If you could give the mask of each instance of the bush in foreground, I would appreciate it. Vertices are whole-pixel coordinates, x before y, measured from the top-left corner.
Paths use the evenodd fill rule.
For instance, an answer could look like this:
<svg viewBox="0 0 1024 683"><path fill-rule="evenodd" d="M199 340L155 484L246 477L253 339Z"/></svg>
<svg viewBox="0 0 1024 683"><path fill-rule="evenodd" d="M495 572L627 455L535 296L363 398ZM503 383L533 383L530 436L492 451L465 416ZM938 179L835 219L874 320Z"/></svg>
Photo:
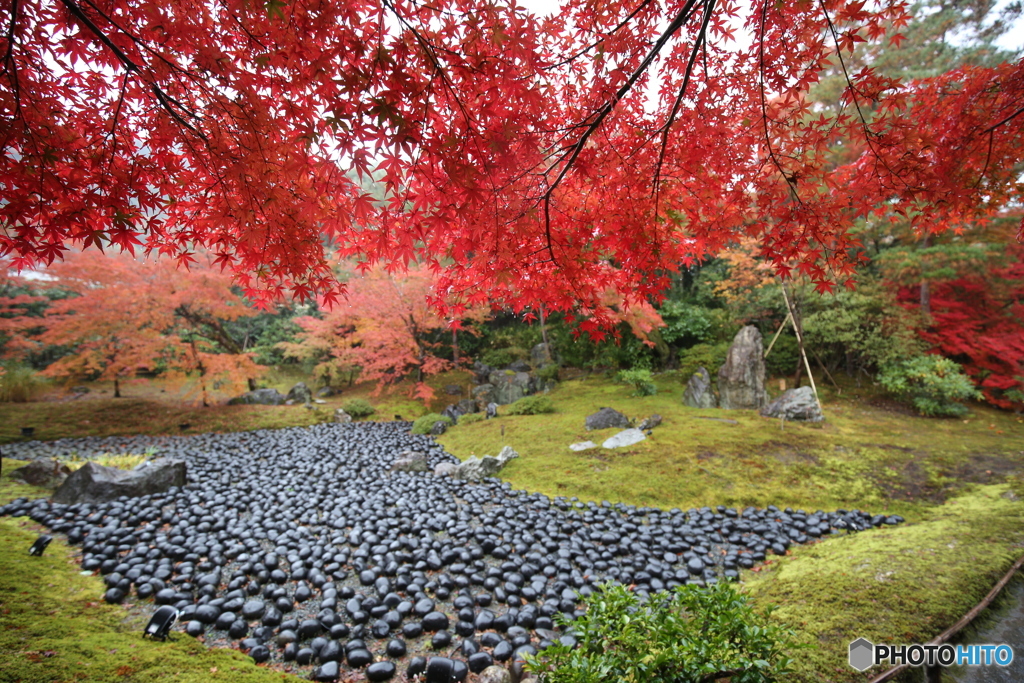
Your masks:
<svg viewBox="0 0 1024 683"><path fill-rule="evenodd" d="M642 681L646 683L695 683L728 677L734 683L765 683L777 679L790 671L791 661L785 651L794 647L791 631L769 622L770 609L762 615L754 611L748 599L728 583L718 583L706 588L689 585L681 586L669 593L653 596L643 603L635 593L619 585L606 585L586 600L586 614L572 623L560 614L555 618L564 626L573 628L579 643L576 650L558 642L529 661L530 670L544 674L547 683L602 683L606 681Z"/></svg>

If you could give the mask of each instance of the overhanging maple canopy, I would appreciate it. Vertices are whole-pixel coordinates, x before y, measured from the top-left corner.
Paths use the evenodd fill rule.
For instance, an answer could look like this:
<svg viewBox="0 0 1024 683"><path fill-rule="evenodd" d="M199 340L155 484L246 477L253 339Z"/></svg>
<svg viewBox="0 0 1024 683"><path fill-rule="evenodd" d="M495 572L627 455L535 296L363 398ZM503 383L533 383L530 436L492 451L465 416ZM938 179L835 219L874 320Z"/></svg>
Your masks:
<svg viewBox="0 0 1024 683"><path fill-rule="evenodd" d="M859 218L904 214L935 231L987 216L1021 194L1018 169L1024 153L1024 66L966 67L923 82L899 83L867 70L850 74L842 114L820 113L803 97L825 68L836 68L858 41L882 38L907 22L907 6L902 2L731 0L567 0L560 14L541 21L510 2L445 0L426 4L404 0L193 1L5 0L0 21L2 152L0 156L0 251L21 266L46 263L77 246L143 247L187 261L195 249L213 250L255 301L265 303L290 291L332 299L339 291L324 250L386 263L426 262L439 274L438 305L457 315L463 305L489 300L522 308L583 309L599 315L609 287L632 301L660 291L666 275L741 235L753 236L783 272L794 264L824 288L849 277L856 252L848 230ZM386 200L375 201L365 180L373 173L386 189Z"/></svg>

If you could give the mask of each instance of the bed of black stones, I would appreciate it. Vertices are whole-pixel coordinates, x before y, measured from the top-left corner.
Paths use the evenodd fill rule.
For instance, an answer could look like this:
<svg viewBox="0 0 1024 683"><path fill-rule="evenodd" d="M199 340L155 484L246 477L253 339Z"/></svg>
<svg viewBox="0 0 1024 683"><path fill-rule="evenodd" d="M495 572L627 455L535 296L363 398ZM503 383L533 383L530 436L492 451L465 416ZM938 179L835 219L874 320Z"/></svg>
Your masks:
<svg viewBox="0 0 1024 683"><path fill-rule="evenodd" d="M572 645L573 633L555 627L556 613L576 614L578 600L604 581L615 580L645 594L689 583L736 579L739 572L789 548L834 533L902 522L902 518L841 510L834 512L746 508L661 509L531 494L494 479L474 484L428 473L391 473L388 469L400 452L410 449L427 453L429 465L458 461L429 437L410 435L408 422L354 424L183 437L94 438L15 444L3 448L8 457L31 458L154 450L160 455L187 460L190 484L163 494L94 505L62 505L22 498L0 508L0 514L29 517L82 547L82 568L103 574L108 602L121 602L130 594L179 609L178 628L210 642L234 641L258 662L273 660L313 667L313 680L336 680L344 663L374 681L421 672L430 662L428 681L459 681L493 663L514 663L517 653L538 651L557 638Z"/></svg>

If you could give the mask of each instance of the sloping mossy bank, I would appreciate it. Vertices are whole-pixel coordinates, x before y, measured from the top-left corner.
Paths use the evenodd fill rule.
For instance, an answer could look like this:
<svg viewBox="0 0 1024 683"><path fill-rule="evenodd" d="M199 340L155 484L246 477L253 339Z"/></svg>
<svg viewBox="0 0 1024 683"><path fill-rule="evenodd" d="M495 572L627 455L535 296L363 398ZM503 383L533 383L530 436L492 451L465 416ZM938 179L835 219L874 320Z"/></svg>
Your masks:
<svg viewBox="0 0 1024 683"><path fill-rule="evenodd" d="M58 534L41 557L32 557L26 552L40 531L40 527L27 518L0 518L0 683L61 683L79 681L94 683L146 683L166 680L181 683L229 682L262 683L305 680L282 672L255 665L252 660L237 650L211 650L192 638L178 633L167 643L142 638L141 632L146 623L125 623L126 613L123 607L108 605L101 599L105 588L99 576L81 576L75 555ZM22 496L34 498L49 495L49 491L15 482L8 474L25 463L4 459L0 495L0 505Z"/></svg>
<svg viewBox="0 0 1024 683"><path fill-rule="evenodd" d="M759 605L775 604L779 606L773 617L796 631L798 640L813 646L796 654L794 682L839 683L870 680L885 669L880 666L859 674L847 665L848 644L860 636L876 643L925 643L946 629L979 602L1024 551L1024 504L1019 481L1012 485L978 486L936 508L919 520L794 548L791 553L756 572L745 572L745 590ZM915 671L903 680L914 680L921 672Z"/></svg>

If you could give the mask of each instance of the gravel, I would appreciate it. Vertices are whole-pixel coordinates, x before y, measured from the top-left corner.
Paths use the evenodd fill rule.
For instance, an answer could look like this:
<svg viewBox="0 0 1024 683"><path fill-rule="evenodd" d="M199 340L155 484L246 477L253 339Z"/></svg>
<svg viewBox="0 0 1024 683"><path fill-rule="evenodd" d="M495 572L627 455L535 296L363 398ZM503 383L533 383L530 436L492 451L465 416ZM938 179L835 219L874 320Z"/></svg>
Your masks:
<svg viewBox="0 0 1024 683"><path fill-rule="evenodd" d="M790 548L832 534L903 522L902 518L851 511L710 508L666 510L527 493L493 478L473 483L421 472L391 472L390 466L405 450L426 453L428 466L459 462L430 437L409 434L410 422L320 424L312 427L196 436L67 439L5 445L6 457L29 459L146 451L187 461L189 485L160 494L97 504L62 505L22 498L0 508L1 515L27 516L82 547L82 568L102 574L110 603L134 598L139 604L172 605L180 612L176 630L203 637L208 644L238 646L255 659L303 669L315 680L330 680L362 668L367 680L384 680L426 667L427 680L460 680L494 662L508 663L559 638L573 638L554 623L556 614L579 615L579 602L604 581L617 581L644 595L687 584L737 579L738 573Z"/></svg>

